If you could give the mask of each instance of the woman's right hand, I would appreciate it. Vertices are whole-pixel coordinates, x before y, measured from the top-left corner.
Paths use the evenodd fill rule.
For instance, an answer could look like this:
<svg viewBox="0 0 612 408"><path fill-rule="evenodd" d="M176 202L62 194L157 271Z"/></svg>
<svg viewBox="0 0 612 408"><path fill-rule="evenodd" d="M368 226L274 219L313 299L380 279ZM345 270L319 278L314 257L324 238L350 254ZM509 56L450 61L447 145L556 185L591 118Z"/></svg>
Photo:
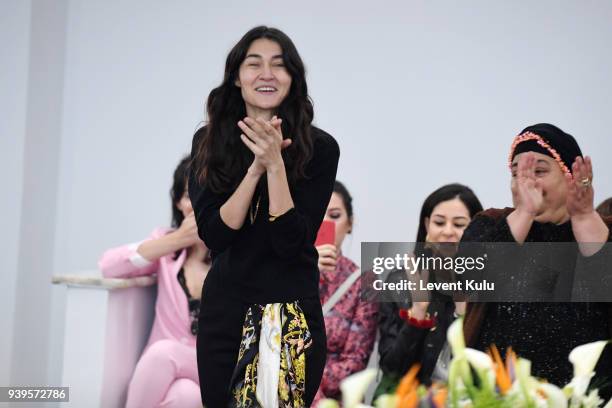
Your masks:
<svg viewBox="0 0 612 408"><path fill-rule="evenodd" d="M516 202L516 211L520 212L535 218L537 214L541 212L543 205L543 189L535 175L536 159L535 155L531 153L527 153L518 159L516 175L513 181L511 189Z"/></svg>
<svg viewBox="0 0 612 408"><path fill-rule="evenodd" d="M190 247L197 243L201 241L198 234L198 230L194 212L192 212L186 216L181 223L180 227L176 231L177 236L181 242L181 247L185 248Z"/></svg>
<svg viewBox="0 0 612 408"><path fill-rule="evenodd" d="M336 267L337 253L336 246L332 244L325 244L316 247L319 255L318 260L318 264L319 270L334 271Z"/></svg>

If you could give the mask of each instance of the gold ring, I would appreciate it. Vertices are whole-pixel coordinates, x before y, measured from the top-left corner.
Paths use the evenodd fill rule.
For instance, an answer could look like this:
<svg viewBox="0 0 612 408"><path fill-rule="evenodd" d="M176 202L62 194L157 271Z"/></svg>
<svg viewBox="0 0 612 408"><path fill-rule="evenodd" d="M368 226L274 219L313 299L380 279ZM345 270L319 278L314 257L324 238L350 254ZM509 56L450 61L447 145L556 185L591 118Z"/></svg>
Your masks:
<svg viewBox="0 0 612 408"><path fill-rule="evenodd" d="M587 177L580 180L580 181L583 187L588 188L591 184L591 179Z"/></svg>

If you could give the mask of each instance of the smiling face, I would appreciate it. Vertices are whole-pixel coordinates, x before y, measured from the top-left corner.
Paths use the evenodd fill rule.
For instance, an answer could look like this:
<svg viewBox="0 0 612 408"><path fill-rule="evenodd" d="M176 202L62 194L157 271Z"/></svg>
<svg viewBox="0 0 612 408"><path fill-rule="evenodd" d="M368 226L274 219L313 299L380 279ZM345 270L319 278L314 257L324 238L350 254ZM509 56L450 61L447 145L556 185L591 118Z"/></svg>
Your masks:
<svg viewBox="0 0 612 408"><path fill-rule="evenodd" d="M541 222L550 222L558 224L567 220L568 214L566 205L567 193L567 186L564 174L559 165L554 159L544 154L536 152L524 152L516 155L512 162L512 174L511 189L515 209L518 203L516 174L519 158L527 153L532 154L536 157L535 168L535 179L542 189L543 201L542 207L536 216L534 221Z"/></svg>
<svg viewBox="0 0 612 408"><path fill-rule="evenodd" d="M269 39L261 38L252 42L240 67L235 85L241 88L241 94L246 106L247 116L254 118L261 117L269 120L289 93L292 79L285 67L282 55L283 51L278 43Z"/></svg>
<svg viewBox="0 0 612 408"><path fill-rule="evenodd" d="M340 194L336 192L333 192L324 217L324 220L333 221L335 224L335 245L338 251L341 247L346 234L352 229L352 218L349 218L346 207Z"/></svg>
<svg viewBox="0 0 612 408"><path fill-rule="evenodd" d="M468 209L462 201L458 198L443 201L436 205L433 210L430 217L426 218L425 224L427 232L427 242L434 243L459 243L465 229L469 224L471 217Z"/></svg>

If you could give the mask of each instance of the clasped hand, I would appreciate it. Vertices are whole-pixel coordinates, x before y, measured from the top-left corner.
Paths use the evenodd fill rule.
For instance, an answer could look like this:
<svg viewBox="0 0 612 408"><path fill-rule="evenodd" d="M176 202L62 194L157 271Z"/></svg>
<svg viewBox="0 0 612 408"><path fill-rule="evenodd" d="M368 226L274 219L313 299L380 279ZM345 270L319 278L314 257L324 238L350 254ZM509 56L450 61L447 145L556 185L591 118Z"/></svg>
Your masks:
<svg viewBox="0 0 612 408"><path fill-rule="evenodd" d="M283 139L281 126L282 120L275 116L269 121L259 118L255 119L248 117L237 123L243 133L240 136L242 141L254 155L254 160L249 170L258 175L283 168L284 164L281 151L292 143L291 139Z"/></svg>

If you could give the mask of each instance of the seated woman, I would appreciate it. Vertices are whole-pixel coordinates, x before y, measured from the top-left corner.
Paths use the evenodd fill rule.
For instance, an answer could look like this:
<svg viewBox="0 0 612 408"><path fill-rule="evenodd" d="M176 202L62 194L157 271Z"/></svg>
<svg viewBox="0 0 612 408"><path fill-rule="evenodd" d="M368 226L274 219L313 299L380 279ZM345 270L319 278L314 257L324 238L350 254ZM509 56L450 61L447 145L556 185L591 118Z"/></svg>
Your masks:
<svg viewBox="0 0 612 408"><path fill-rule="evenodd" d="M341 286L359 267L342 253L341 248L346 235L351 233L353 226L352 196L341 182L336 181L324 220L335 222L335 243L316 246L319 256L318 264L320 273L320 297L323 305L332 306L328 313L324 316L327 339L327 359L322 380L312 406L317 406L319 400L323 398L340 399L339 382L351 374L363 370L367 365L376 337L376 320L377 304L360 301L360 285L357 279L347 288ZM332 305L328 301L339 290L345 291L337 302Z"/></svg>
<svg viewBox="0 0 612 408"><path fill-rule="evenodd" d="M456 317L463 314L465 309L465 302L457 301L449 294L436 291L430 293L406 291L401 291L385 301L380 304L379 321L380 338L379 343L380 364L383 374L383 378L376 391L375 396L394 390L399 380L413 365L418 363L421 367L418 376L420 382L428 385L434 380L445 380L447 375L446 370L451 357L446 346L446 333L448 327ZM432 258L436 256L451 257L456 254L457 245L474 215L482 210L482 205L470 188L459 184L450 184L439 188L428 196L422 205L414 254L415 258L426 256ZM440 280L443 276L440 272L432 270L408 270L400 269L390 273L386 282L400 282L406 280L417 282L417 280L429 281Z"/></svg>
<svg viewBox="0 0 612 408"><path fill-rule="evenodd" d="M174 173L174 179L171 191L172 207L172 229L158 227L144 242L112 248L104 253L99 262L99 267L105 278L126 278L146 275L157 274L158 288L155 310L155 318L148 343L135 369L128 391L126 408L157 407L201 407L196 354L196 339L201 289L210 266L209 250L199 238L195 219L186 187L189 170L189 156L180 162Z"/></svg>
<svg viewBox="0 0 612 408"><path fill-rule="evenodd" d="M511 189L514 208L488 209L477 216L464 233L462 242L488 243L579 243L560 255L563 268L554 270L536 261L533 256L515 259L519 266L511 268L526 279L537 279L544 274L556 272L575 271L580 262L598 262L603 252L609 253L609 246L602 248L605 242L612 240L610 232L611 218L604 219L593 209L593 170L589 156L583 158L580 147L574 138L555 126L548 124L538 124L526 128L515 138L511 146L508 166L511 172ZM573 374L568 355L573 348L584 343L609 339L612 334L612 309L609 303L532 302L517 302L469 303L464 328L467 346L484 350L494 343L503 354L509 346L520 356L531 360L533 374L559 386L567 385ZM600 387L600 395L609 394L612 377L612 359L604 354L599 361L596 375L602 385L608 384L608 391ZM554 281L556 286L564 283L561 278ZM529 290L533 285L520 282ZM533 246L512 246L514 248L529 248ZM562 244L555 247L568 248Z"/></svg>

